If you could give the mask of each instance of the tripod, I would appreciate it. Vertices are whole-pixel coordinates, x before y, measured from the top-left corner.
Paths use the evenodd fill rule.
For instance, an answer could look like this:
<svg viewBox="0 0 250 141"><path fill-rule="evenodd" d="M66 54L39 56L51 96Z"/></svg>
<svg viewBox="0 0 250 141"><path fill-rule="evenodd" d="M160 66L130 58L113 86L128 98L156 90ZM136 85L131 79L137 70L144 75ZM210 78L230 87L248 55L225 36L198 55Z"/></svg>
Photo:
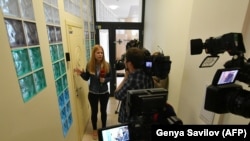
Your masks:
<svg viewBox="0 0 250 141"><path fill-rule="evenodd" d="M117 106L117 110L116 108L115 114L118 114L119 112L120 105L121 101L120 100Z"/></svg>

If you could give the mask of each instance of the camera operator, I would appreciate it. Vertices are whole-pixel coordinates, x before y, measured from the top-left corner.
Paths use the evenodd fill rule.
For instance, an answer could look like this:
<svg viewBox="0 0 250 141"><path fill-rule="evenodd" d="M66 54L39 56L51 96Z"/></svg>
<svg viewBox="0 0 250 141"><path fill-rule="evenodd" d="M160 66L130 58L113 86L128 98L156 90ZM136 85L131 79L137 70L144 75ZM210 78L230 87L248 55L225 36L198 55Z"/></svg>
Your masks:
<svg viewBox="0 0 250 141"><path fill-rule="evenodd" d="M146 74L144 70L143 71L144 58L145 54L143 50L139 48L135 47L130 47L132 48L128 48L126 52L124 61L125 67L125 74L124 78L120 84L115 91L114 97L122 102L121 103L121 104L118 117L118 122L123 123L129 122L128 116L126 112L126 103L127 91L129 90L140 89L144 89L153 88L154 86L152 77L150 75Z"/></svg>

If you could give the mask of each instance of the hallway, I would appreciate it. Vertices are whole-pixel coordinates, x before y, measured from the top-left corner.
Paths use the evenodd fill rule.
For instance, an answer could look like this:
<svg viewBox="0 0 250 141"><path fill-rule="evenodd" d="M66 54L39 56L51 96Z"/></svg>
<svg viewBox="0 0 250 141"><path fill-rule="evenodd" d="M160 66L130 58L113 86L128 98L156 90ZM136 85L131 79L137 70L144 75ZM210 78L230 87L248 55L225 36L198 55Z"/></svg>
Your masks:
<svg viewBox="0 0 250 141"><path fill-rule="evenodd" d="M109 126L119 124L118 121L118 114L114 113L116 112L119 101L114 98L115 97L110 97L108 104L107 111L107 126ZM82 141L89 141L93 140L92 137L92 131L93 131L92 129L91 120L89 119L87 127L84 135ZM100 111L98 114L98 128L102 127L101 126L100 115Z"/></svg>

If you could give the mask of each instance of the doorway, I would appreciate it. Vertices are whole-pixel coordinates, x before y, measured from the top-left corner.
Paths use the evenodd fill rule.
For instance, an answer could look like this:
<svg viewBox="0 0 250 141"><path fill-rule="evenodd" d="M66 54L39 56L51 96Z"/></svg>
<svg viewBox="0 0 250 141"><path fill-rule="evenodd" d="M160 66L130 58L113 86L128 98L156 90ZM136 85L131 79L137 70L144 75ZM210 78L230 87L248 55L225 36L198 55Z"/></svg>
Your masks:
<svg viewBox="0 0 250 141"><path fill-rule="evenodd" d="M124 1L117 1L111 5L108 4L109 0L94 0L94 9L95 31L95 40L97 44L101 44L104 48L105 54L105 59L110 63L111 67L112 74L112 78L109 84L110 92L111 96L114 96L114 92L120 81L121 81L124 70L117 70L116 64L116 60L120 59L122 54L126 52L126 45L129 41L134 39L139 40L142 44L143 42L144 18L145 0L131 0L131 2L121 3ZM110 6L115 6L113 5L117 5L118 9L114 10L110 9ZM124 9L128 10L127 13L121 12L118 13L120 7L120 10ZM128 17L124 17L124 15L128 15ZM103 3L108 2L105 4ZM121 17L118 16L121 15Z"/></svg>
<svg viewBox="0 0 250 141"><path fill-rule="evenodd" d="M126 52L126 46L129 41L134 40L134 39L139 40L139 30L119 29L115 29L115 34L113 38L110 35L110 29L100 29L99 32L99 43L103 46L105 54L105 60L106 60L112 65L114 69L112 69L112 74L114 74L114 78L112 79L111 83L109 83L109 87L110 89L111 95L113 95L112 91L119 85L123 78L125 71L125 69L118 69L118 67L116 65L116 60L121 60L122 55ZM111 45L109 45L109 41L108 43L110 36L112 41ZM112 48L108 48L111 46L115 46ZM112 61L115 60L115 62ZM110 84L114 84L112 85L110 85Z"/></svg>
<svg viewBox="0 0 250 141"><path fill-rule="evenodd" d="M115 95L114 94L114 91L118 85L117 81L119 82L122 77L122 73L124 73L124 70L118 70L116 66L116 60L120 60L123 53L124 54L126 51L126 45L130 40L134 40L135 39L141 41L140 37L142 38L142 35L140 36L140 33L143 31L139 29L141 28L135 29L137 28L133 29L109 28L104 28L96 30L96 42L102 45L104 49L105 55L105 59L110 63L112 71L112 78L109 84L110 92L111 96Z"/></svg>

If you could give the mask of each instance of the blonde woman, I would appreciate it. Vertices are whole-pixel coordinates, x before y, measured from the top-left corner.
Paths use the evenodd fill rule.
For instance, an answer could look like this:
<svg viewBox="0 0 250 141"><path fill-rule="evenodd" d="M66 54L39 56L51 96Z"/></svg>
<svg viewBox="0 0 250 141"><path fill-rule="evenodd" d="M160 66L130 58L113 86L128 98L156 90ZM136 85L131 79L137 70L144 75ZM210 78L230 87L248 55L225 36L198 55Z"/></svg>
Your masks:
<svg viewBox="0 0 250 141"><path fill-rule="evenodd" d="M82 79L86 81L90 80L88 97L91 108L91 119L93 130L93 139L97 139L98 134L97 133L97 124L98 106L98 102L100 102L101 120L102 124L102 128L106 127L107 113L107 106L109 98L109 94L108 87L107 83L111 80L111 69L109 63L105 61L104 52L103 47L97 44L92 48L92 52L90 60L87 64L86 66L86 70L77 68L74 69L75 72L82 77Z"/></svg>

